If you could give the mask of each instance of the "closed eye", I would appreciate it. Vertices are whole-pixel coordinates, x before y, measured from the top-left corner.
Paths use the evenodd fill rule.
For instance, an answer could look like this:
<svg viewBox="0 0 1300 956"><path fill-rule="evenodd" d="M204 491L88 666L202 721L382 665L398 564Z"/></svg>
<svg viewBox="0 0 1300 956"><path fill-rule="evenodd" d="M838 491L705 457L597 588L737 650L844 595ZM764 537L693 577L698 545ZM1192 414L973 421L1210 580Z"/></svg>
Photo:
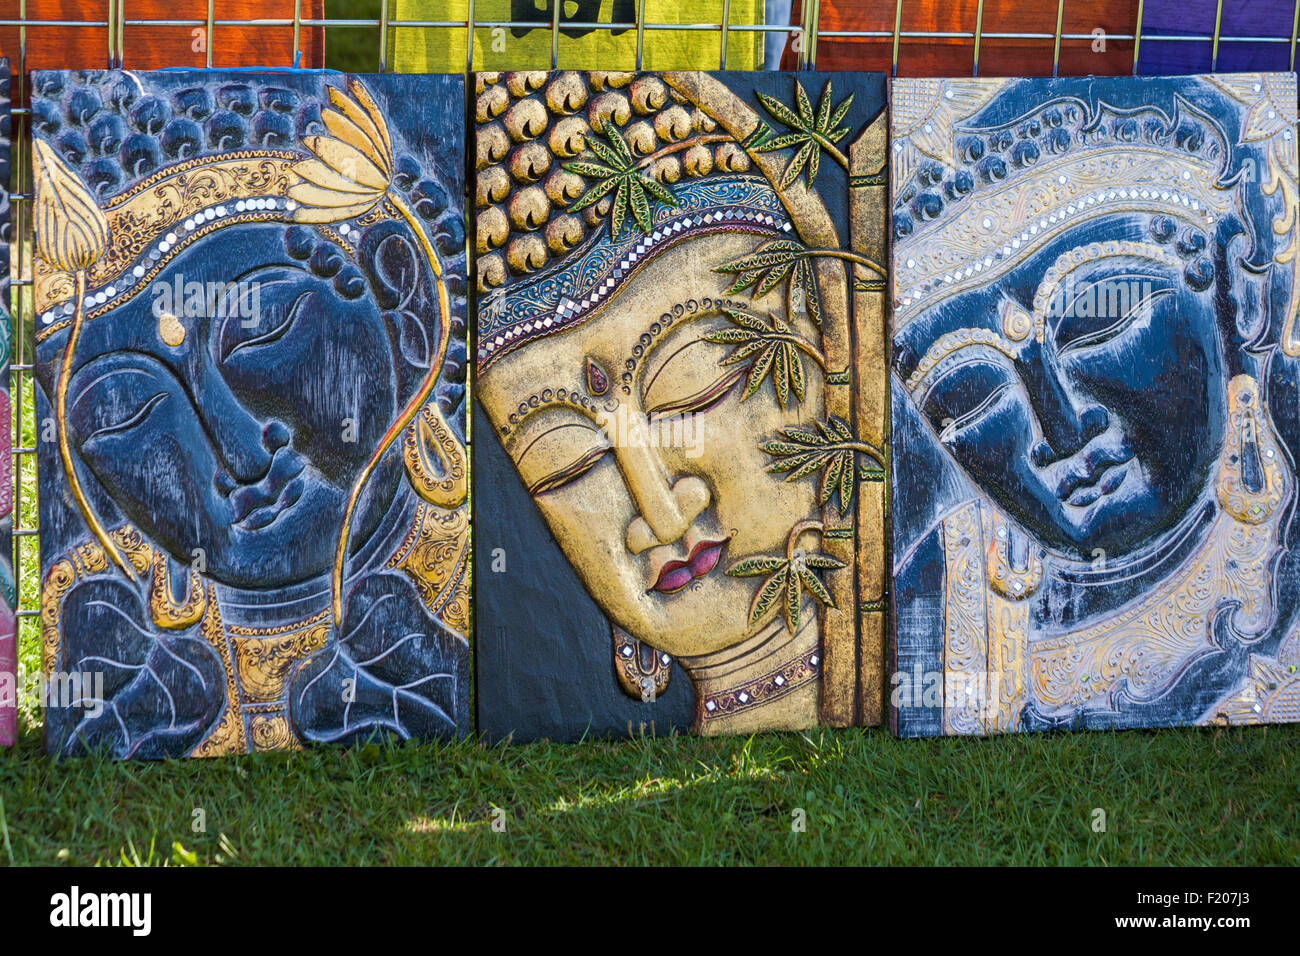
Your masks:
<svg viewBox="0 0 1300 956"><path fill-rule="evenodd" d="M703 412L717 405L747 372L747 366L736 367L724 364L728 351L728 346L713 342L705 335L691 338L668 351L667 343L654 351L650 364L657 364L657 370L648 375L641 391L646 417L651 420ZM657 361L660 354L664 354L663 361Z"/></svg>
<svg viewBox="0 0 1300 956"><path fill-rule="evenodd" d="M267 332L253 338L238 343L229 350L222 361L228 361L238 352L242 349L269 344L284 337L300 315L305 300L312 294L312 290L307 290L298 295L288 309L283 321ZM234 321L244 321L240 317L232 316Z"/></svg>
<svg viewBox="0 0 1300 956"><path fill-rule="evenodd" d="M586 421L569 421L548 428L531 441L516 458L516 467L520 468L529 454L540 455L552 461L557 458L563 460L568 459L575 449L588 449L567 464L530 483L528 489L530 495L539 495L562 487L576 480L594 467L612 449L604 432L593 427ZM555 440L554 436L564 436L559 439L559 451L555 450ZM585 433L580 437L572 434L575 429ZM544 443L552 447L549 452L544 448L538 448ZM521 475L536 468L523 469Z"/></svg>
<svg viewBox="0 0 1300 956"><path fill-rule="evenodd" d="M1066 345L1059 348L1058 355L1062 356L1080 350L1100 346L1117 337L1129 328L1139 316L1149 311L1159 299L1173 294L1173 289L1167 287L1152 290L1145 295L1117 320L1104 328L1091 332L1085 332L1068 341Z"/></svg>
<svg viewBox="0 0 1300 956"><path fill-rule="evenodd" d="M999 401L1002 396L1010 387L1010 383L1004 383L993 390L979 405L960 417L950 422L944 429L940 437L944 439L951 437L956 431L974 423L980 419Z"/></svg>
<svg viewBox="0 0 1300 956"><path fill-rule="evenodd" d="M1111 290L1121 293L1126 289L1132 289L1136 284L1143 283L1149 286L1153 283L1168 281L1158 275L1140 272L1109 274L1084 284L1076 288L1074 297L1062 308L1053 332L1059 332L1066 318L1074 315L1082 302L1091 301L1096 304L1110 301Z"/></svg>
<svg viewBox="0 0 1300 956"><path fill-rule="evenodd" d="M950 440L958 429L971 426L986 416L1013 384L1014 373L1000 361L986 356L976 355L944 370L931 383L922 396L919 404L943 440Z"/></svg>
<svg viewBox="0 0 1300 956"><path fill-rule="evenodd" d="M167 398L167 392L159 392L146 401L135 413L125 420L116 424L100 428L95 431L88 437L87 441L128 430L141 423L157 405Z"/></svg>
<svg viewBox="0 0 1300 956"><path fill-rule="evenodd" d="M538 496L565 486L573 482L596 466L612 450L608 445L591 449L571 464L540 479L528 488L530 495Z"/></svg>
<svg viewBox="0 0 1300 956"><path fill-rule="evenodd" d="M660 418L672 415L683 415L703 412L722 401L732 389L749 371L749 367L743 365L729 371L710 385L693 395L682 399L664 403L648 410L646 414L648 418Z"/></svg>

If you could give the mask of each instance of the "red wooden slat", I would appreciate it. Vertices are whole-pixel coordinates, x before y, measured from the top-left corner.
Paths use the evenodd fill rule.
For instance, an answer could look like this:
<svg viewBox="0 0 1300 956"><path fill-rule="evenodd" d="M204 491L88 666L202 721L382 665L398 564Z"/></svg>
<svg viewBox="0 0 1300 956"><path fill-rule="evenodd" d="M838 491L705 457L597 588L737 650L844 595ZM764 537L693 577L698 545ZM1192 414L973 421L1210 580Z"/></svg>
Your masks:
<svg viewBox="0 0 1300 956"><path fill-rule="evenodd" d="M997 76L1051 75L1058 0L985 0L980 55L980 75ZM816 68L823 70L891 70L896 0L821 0ZM958 33L966 36L946 38L903 37L900 42L898 76L971 76L978 0L949 0L939 3L904 1L901 32ZM1065 0L1062 34L1090 34L1087 40L1061 40L1060 75L1125 75L1132 71L1132 40L1111 40L1111 36L1132 34L1136 20L1137 0ZM826 36L827 32L875 30L890 34L880 38L849 38ZM1043 39L1000 39L990 33L1043 33ZM1107 35L1104 52L1093 50L1092 31L1102 29ZM781 67L795 69L797 56L788 43ZM800 23L802 0L794 0L791 21Z"/></svg>
<svg viewBox="0 0 1300 956"><path fill-rule="evenodd" d="M108 65L108 27L42 25L40 21L108 21L107 0L28 0L26 14L33 24L27 27L26 69L98 69ZM216 26L208 39L213 51L213 66L293 66L293 28L291 23L281 26ZM207 54L197 44L193 26L129 25L125 27L123 67L143 70L170 67L205 67ZM126 0L126 20L207 20L207 0ZM215 5L216 20L282 19L292 21L295 0L223 0ZM319 68L324 66L324 28L303 26L300 32L303 67ZM16 70L19 51L19 26L5 26L0 28L0 55L9 57ZM324 0L302 0L301 19L322 19ZM0 20L19 20L20 0L0 0Z"/></svg>

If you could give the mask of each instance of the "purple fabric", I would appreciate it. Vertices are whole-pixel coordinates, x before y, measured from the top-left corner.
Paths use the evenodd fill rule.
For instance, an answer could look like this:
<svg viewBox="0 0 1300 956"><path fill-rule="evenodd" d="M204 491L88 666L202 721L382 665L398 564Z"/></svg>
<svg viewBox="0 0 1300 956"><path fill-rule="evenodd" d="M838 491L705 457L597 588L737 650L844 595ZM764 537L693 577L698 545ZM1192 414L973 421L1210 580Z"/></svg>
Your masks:
<svg viewBox="0 0 1300 956"><path fill-rule="evenodd" d="M1139 69L1141 75L1172 75L1205 72L1270 71L1290 69L1291 45L1296 0L1223 0L1217 63L1212 61L1213 39L1217 0L1146 0L1143 17ZM1198 36L1204 40L1161 40L1161 36Z"/></svg>
<svg viewBox="0 0 1300 956"><path fill-rule="evenodd" d="M8 607L3 597L0 597L0 747L13 745L16 741L17 663L16 657L15 618L13 610Z"/></svg>

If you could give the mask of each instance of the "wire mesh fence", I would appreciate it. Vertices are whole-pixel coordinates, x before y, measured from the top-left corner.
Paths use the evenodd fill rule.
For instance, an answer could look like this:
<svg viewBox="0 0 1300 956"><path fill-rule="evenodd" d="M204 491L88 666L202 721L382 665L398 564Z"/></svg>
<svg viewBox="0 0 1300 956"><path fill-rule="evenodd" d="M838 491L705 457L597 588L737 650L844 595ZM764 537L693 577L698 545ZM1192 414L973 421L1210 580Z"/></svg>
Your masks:
<svg viewBox="0 0 1300 956"><path fill-rule="evenodd" d="M620 0L609 7L615 15L631 13L631 19L580 19L563 16L567 4L546 0L515 0L510 9L529 13L530 19L476 19L476 0L460 0L464 19L395 18L398 0L330 1L292 0L292 16L230 16L231 9L287 11L290 1L198 0L176 4L177 17L141 16L142 0L59 1L7 0L0 2L0 55L9 57L13 76L12 286L13 360L11 371L14 514L13 566L18 589L19 638L27 648L37 639L35 618L39 615L39 573L33 357L34 323L32 275L29 69L96 65L130 69L145 66L135 44L175 31L201 59L200 66L290 66L305 63L358 72L390 70L400 31L431 31L437 42L458 33L466 45L465 70L474 71L477 32L550 30L550 43L517 64L522 69L569 67L562 55L562 37L584 30L612 36L636 32L628 62L601 63L608 69L642 68L648 39L667 34L715 33L719 39L717 60L692 64L702 70L732 66L737 43L771 35L786 38L785 65L802 70L817 69L819 42L879 41L889 52L887 67L897 76L901 52L909 43L956 42L973 75L980 75L981 47L991 41L1013 40L1052 49L1052 75L1060 70L1063 44L1096 41L1096 33L1068 29L1067 7L1087 6L1091 0L1055 0L1055 28L1019 32L985 28L986 0L965 0L975 8L970 30L910 29L908 12L931 4L933 0L846 0L841 8L860 7L853 20L863 28L823 30L823 0L795 0L791 22L733 23L732 0L721 0L721 14L715 22L657 23L645 0ZM1137 73L1143 40L1209 45L1211 69L1218 68L1221 50L1234 43L1254 42L1289 46L1289 65L1294 70L1300 0L1296 0L1288 22L1271 24L1270 35L1234 35L1223 31L1224 0L1215 0L1213 33L1144 34L1145 0L1131 0L1136 8L1131 30L1108 31L1107 41L1132 45L1132 72ZM259 51L282 48L291 51L285 62L250 61ZM57 63L59 44L76 52L80 62ZM61 16L60 10L94 8L95 16ZM453 0L429 0L430 10L451 9ZM365 16L327 16L364 5ZM275 39L273 44L250 44L250 37ZM43 50L38 62L30 58L37 42ZM1032 0L1039 7L1050 6L1054 0ZM201 16L179 14L200 7ZM575 4L580 13L592 4Z"/></svg>

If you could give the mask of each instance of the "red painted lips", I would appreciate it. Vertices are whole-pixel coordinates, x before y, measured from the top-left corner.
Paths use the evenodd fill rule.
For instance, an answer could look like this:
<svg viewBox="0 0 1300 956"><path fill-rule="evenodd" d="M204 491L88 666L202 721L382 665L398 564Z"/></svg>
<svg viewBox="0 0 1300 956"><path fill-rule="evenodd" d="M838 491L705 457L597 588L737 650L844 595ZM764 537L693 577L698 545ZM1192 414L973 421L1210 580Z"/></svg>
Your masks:
<svg viewBox="0 0 1300 956"><path fill-rule="evenodd" d="M669 561L663 566L655 583L649 590L666 594L674 593L686 587L692 580L709 574L717 564L729 538L721 541L701 541L693 549L686 561Z"/></svg>

